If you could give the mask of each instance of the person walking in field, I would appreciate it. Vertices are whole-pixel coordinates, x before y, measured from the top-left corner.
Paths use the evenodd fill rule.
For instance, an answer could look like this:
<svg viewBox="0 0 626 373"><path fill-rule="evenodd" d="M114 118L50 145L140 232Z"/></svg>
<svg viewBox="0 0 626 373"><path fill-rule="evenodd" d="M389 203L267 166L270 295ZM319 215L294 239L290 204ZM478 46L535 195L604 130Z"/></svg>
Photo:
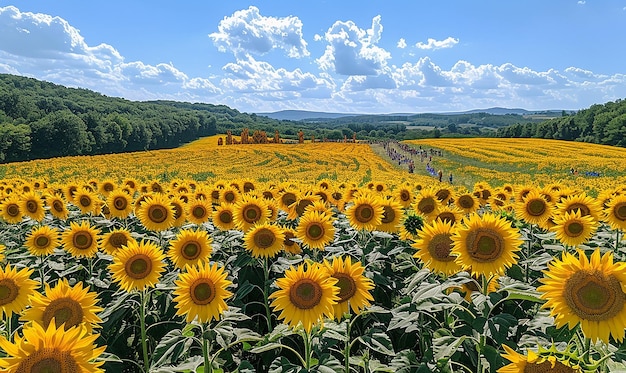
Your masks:
<svg viewBox="0 0 626 373"><path fill-rule="evenodd" d="M442 182L443 173L442 170L439 170L438 175L439 182Z"/></svg>
<svg viewBox="0 0 626 373"><path fill-rule="evenodd" d="M450 173L449 178L449 183L452 184L453 182L453 175L454 174Z"/></svg>

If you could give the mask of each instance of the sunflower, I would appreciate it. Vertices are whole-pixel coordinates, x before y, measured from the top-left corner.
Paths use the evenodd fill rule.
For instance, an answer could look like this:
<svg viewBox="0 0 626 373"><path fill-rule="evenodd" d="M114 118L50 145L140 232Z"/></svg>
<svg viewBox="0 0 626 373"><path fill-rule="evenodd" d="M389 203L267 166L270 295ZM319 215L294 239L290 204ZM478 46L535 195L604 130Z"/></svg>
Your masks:
<svg viewBox="0 0 626 373"><path fill-rule="evenodd" d="M45 329L39 323L25 324L22 332L24 337L15 334L15 344L0 335L0 348L6 352L7 356L0 359L0 368L8 372L82 372L101 373L105 372L99 367L105 362L97 360L107 346L97 347L94 343L99 336L98 334L91 334L84 328L75 328L65 331L57 327L53 322Z"/></svg>
<svg viewBox="0 0 626 373"><path fill-rule="evenodd" d="M463 268L455 261L456 255L452 254L453 242L451 238L453 228L451 222L438 219L429 224L425 224L418 233L419 239L411 245L418 250L413 256L419 259L433 272L447 275L451 275L458 272Z"/></svg>
<svg viewBox="0 0 626 373"><path fill-rule="evenodd" d="M416 197L412 206L415 211L425 217L430 218L437 215L439 208L439 203L437 197L432 189L422 189Z"/></svg>
<svg viewBox="0 0 626 373"><path fill-rule="evenodd" d="M53 193L55 194L50 194L45 197L45 205L49 207L49 211L51 215L58 219L62 220L66 220L69 216L69 212L67 208L67 203L61 194L57 193Z"/></svg>
<svg viewBox="0 0 626 373"><path fill-rule="evenodd" d="M212 211L212 206L211 202L207 199L201 198L194 198L187 203L186 210L187 221L199 225L209 221Z"/></svg>
<svg viewBox="0 0 626 373"><path fill-rule="evenodd" d="M265 201L256 197L249 195L245 195L234 207L234 216L233 216L236 227L241 231L246 232L256 224L261 224L268 220L270 212L267 208Z"/></svg>
<svg viewBox="0 0 626 373"><path fill-rule="evenodd" d="M98 201L98 197L96 193L88 189L83 187L77 191L74 195L73 203L79 208L82 214L93 214L96 208L96 205Z"/></svg>
<svg viewBox="0 0 626 373"><path fill-rule="evenodd" d="M106 179L101 182L99 186L98 191L102 196L108 197L110 193L117 189L117 183L112 180L108 179Z"/></svg>
<svg viewBox="0 0 626 373"><path fill-rule="evenodd" d="M0 206L0 217L6 222L10 224L16 224L22 222L23 215L20 206L20 197L13 193L3 200Z"/></svg>
<svg viewBox="0 0 626 373"><path fill-rule="evenodd" d="M24 215L36 221L40 222L45 216L44 204L42 199L38 193L34 192L27 192L21 196L20 203L20 208Z"/></svg>
<svg viewBox="0 0 626 373"><path fill-rule="evenodd" d="M554 221L555 225L550 230L556 232L556 238L565 245L576 246L586 242L593 236L597 228L597 222L589 215L581 216L581 211L577 209L570 212L565 212L564 214L555 216Z"/></svg>
<svg viewBox="0 0 626 373"><path fill-rule="evenodd" d="M283 233L284 237L283 246L284 251L294 255L301 254L302 250L298 242L294 240L296 237L296 231L293 229L283 228Z"/></svg>
<svg viewBox="0 0 626 373"><path fill-rule="evenodd" d="M325 246L334 240L335 229L333 225L332 218L325 214L324 214L315 211L310 213L305 213L300 219L296 231L296 237L311 249L315 249L324 250Z"/></svg>
<svg viewBox="0 0 626 373"><path fill-rule="evenodd" d="M354 314L359 314L362 310L370 305L370 302L374 300L370 292L375 286L372 280L364 276L364 268L359 261L353 263L351 257L347 256L345 260L340 257L334 257L331 263L324 259L324 264L330 276L338 280L335 286L339 288L337 304L333 305L334 314L335 320L339 320L351 309Z"/></svg>
<svg viewBox="0 0 626 373"><path fill-rule="evenodd" d="M102 235L101 242L101 246L108 255L113 255L120 249L124 246L126 246L131 242L136 242L136 240L132 237L130 232L126 229L122 228L118 228L106 233Z"/></svg>
<svg viewBox="0 0 626 373"><path fill-rule="evenodd" d="M494 214L486 213L482 217L477 214L473 214L463 220L451 237L454 243L453 254L457 256L457 262L466 270L471 269L471 275L483 274L487 276L494 274L503 274L505 267L509 267L516 262L518 257L515 252L520 250L519 246L523 243L519 231L512 227L510 222L504 218Z"/></svg>
<svg viewBox="0 0 626 373"><path fill-rule="evenodd" d="M236 188L229 186L227 186L221 191L220 200L221 203L225 203L234 204L238 202L241 198L241 196L239 192Z"/></svg>
<svg viewBox="0 0 626 373"><path fill-rule="evenodd" d="M279 204L279 206L283 211L288 212L290 211L290 206L299 200L299 193L294 190L288 189L281 192L278 200Z"/></svg>
<svg viewBox="0 0 626 373"><path fill-rule="evenodd" d="M23 268L19 271L8 263L5 268L0 267L0 308L2 316L11 317L13 313L20 314L30 303L30 296L36 293L36 289L39 283L29 278L35 269Z"/></svg>
<svg viewBox="0 0 626 373"><path fill-rule="evenodd" d="M382 200L381 205L383 209L383 213L381 219L381 224L376 227L377 230L390 233L395 233L399 232L402 216L402 205L394 199L385 199L387 200Z"/></svg>
<svg viewBox="0 0 626 373"><path fill-rule="evenodd" d="M291 267L285 271L285 276L276 280L276 285L279 289L271 294L269 298L273 300L271 304L275 311L281 311L277 319L282 319L293 328L301 323L306 332L310 332L314 324L318 323L325 316L332 318L334 314L334 306L339 300L339 289L336 285L337 279L330 276L328 272L317 263L301 264L297 268Z"/></svg>
<svg viewBox="0 0 626 373"><path fill-rule="evenodd" d="M339 211L343 211L346 203L346 201L344 198L344 194L343 189L335 188L329 192L329 202L336 207Z"/></svg>
<svg viewBox="0 0 626 373"><path fill-rule="evenodd" d="M556 204L557 213L562 214L566 212L571 212L579 209L581 217L582 216L590 215L596 221L600 220L602 209L597 200L592 197L588 196L584 193L579 193L566 197Z"/></svg>
<svg viewBox="0 0 626 373"><path fill-rule="evenodd" d="M216 228L222 231L225 231L235 229L234 214L234 206L227 203L223 203L216 207L216 208L212 215L212 221Z"/></svg>
<svg viewBox="0 0 626 373"><path fill-rule="evenodd" d="M477 198L472 193L466 192L459 195L455 199L455 204L462 212L466 214L470 214L478 210L480 204Z"/></svg>
<svg viewBox="0 0 626 373"><path fill-rule="evenodd" d="M616 230L619 229L623 230L626 229L626 195L621 195L615 197L611 199L604 210L604 219L611 227L611 228Z"/></svg>
<svg viewBox="0 0 626 373"><path fill-rule="evenodd" d="M462 220L463 216L462 212L461 212L453 205L448 205L450 206L445 206L441 208L436 216L434 216L433 221L438 219L444 221L450 222L454 226Z"/></svg>
<svg viewBox="0 0 626 373"><path fill-rule="evenodd" d="M70 286L67 279L61 279L52 289L48 283L45 284L45 295L37 294L31 297L31 307L26 310L21 319L25 321L33 321L40 324L45 328L49 326L52 320L54 320L58 329L62 326L67 330L76 326L84 325L88 332L92 332L92 328L98 327L102 320L96 315L104 309L95 305L98 301L96 292L90 292L88 287L83 287L83 282L78 282L75 286Z"/></svg>
<svg viewBox="0 0 626 373"><path fill-rule="evenodd" d="M394 192L394 198L397 202L401 204L403 208L407 208L410 207L410 206L413 201L413 193L412 193L410 188L405 186L406 187L401 187Z"/></svg>
<svg viewBox="0 0 626 373"><path fill-rule="evenodd" d="M448 188L443 187L445 188L438 188L435 194L440 204L444 206L455 199L455 194L453 190Z"/></svg>
<svg viewBox="0 0 626 373"><path fill-rule="evenodd" d="M506 345L503 346L505 353L501 355L512 363L498 369L496 373L513 373L536 372L542 372L577 373L582 371L576 366L572 366L568 360L559 359L554 355L542 356L531 350L528 350L527 355L520 354Z"/></svg>
<svg viewBox="0 0 626 373"><path fill-rule="evenodd" d="M223 312L229 308L225 300L233 295L230 291L226 290L233 283L226 279L227 273L215 263L211 266L210 264L199 263L198 267L189 267L186 272L179 274L179 278L175 281L176 289L173 293L177 311L176 315L186 315L186 320L189 324L195 319L202 323L218 320Z"/></svg>
<svg viewBox="0 0 626 373"><path fill-rule="evenodd" d="M380 225L384 210L381 204L380 198L376 196L364 194L365 195L360 195L354 198L351 206L346 209L346 214L350 224L355 230L365 230L372 231L376 229L376 227Z"/></svg>
<svg viewBox="0 0 626 373"><path fill-rule="evenodd" d="M31 254L37 256L44 256L52 254L54 251L61 243L58 230L56 228L45 225L35 227L26 235L26 239L24 244Z"/></svg>
<svg viewBox="0 0 626 373"><path fill-rule="evenodd" d="M68 201L73 202L74 200L75 193L79 190L79 185L74 183L70 183L65 185L64 189L64 193L65 197Z"/></svg>
<svg viewBox="0 0 626 373"><path fill-rule="evenodd" d="M99 246L98 235L100 234L100 230L94 227L92 227L88 221L83 221L79 224L75 222L70 222L70 228L66 230L62 233L62 240L65 250L75 257L93 257L95 256Z"/></svg>
<svg viewBox="0 0 626 373"><path fill-rule="evenodd" d="M124 290L128 292L135 290L143 290L149 287L155 286L165 268L165 264L163 260L165 256L157 245L152 242L143 240L139 242L129 242L127 246L117 251L114 256L113 263L109 265L109 269L112 274L112 278L114 282L119 282L120 287Z"/></svg>
<svg viewBox="0 0 626 373"><path fill-rule="evenodd" d="M416 214L410 209L404 216L401 222L400 235L401 240L415 240L420 230L423 226L425 221L424 217L422 215Z"/></svg>
<svg viewBox="0 0 626 373"><path fill-rule="evenodd" d="M275 222L278 217L279 210L278 201L265 199L266 205L269 212L269 216L268 220L273 222L274 220Z"/></svg>
<svg viewBox="0 0 626 373"><path fill-rule="evenodd" d="M521 202L515 203L514 208L517 218L523 220L529 224L539 224L551 217L553 212L553 204L547 201L539 191L535 190L531 190L526 195Z"/></svg>
<svg viewBox="0 0 626 373"><path fill-rule="evenodd" d="M212 252L211 244L212 240L207 231L199 230L195 230L183 229L177 234L176 238L170 241L170 246L168 252L168 256L176 267L182 269L188 266L196 266L200 263L208 260Z"/></svg>
<svg viewBox="0 0 626 373"><path fill-rule="evenodd" d="M294 220L303 215L306 209L312 205L316 202L320 200L320 197L316 195L308 193L300 193L298 199L293 203L289 206L287 219Z"/></svg>
<svg viewBox="0 0 626 373"><path fill-rule="evenodd" d="M146 197L137 210L136 214L139 219L146 229L154 231L161 231L166 230L171 227L175 219L173 209L167 196L160 194L154 194L154 195Z"/></svg>
<svg viewBox="0 0 626 373"><path fill-rule="evenodd" d="M109 212L111 216L123 219L129 216L133 210L133 204L132 197L127 193L120 189L109 192L106 202L106 204L109 208Z"/></svg>
<svg viewBox="0 0 626 373"><path fill-rule="evenodd" d="M250 252L253 257L272 258L274 257L282 250L285 238L284 234L279 227L273 224L267 223L256 224L244 234L244 247Z"/></svg>
<svg viewBox="0 0 626 373"><path fill-rule="evenodd" d="M486 291L481 290L482 284L482 280L472 275L470 280L462 283L459 290L463 293L464 299L468 302L472 303L472 294L476 293L485 294L483 293L489 294L493 293L497 291L499 287L498 281L500 276L498 275L494 275L487 279L487 287ZM455 288L457 286L452 286Z"/></svg>
<svg viewBox="0 0 626 373"><path fill-rule="evenodd" d="M626 263L613 263L613 253L607 252L601 256L597 248L588 259L583 250L577 250L578 257L564 251L561 260L552 261L540 282L543 284L536 289L542 293L541 297L548 301L541 307L550 309L551 315L555 317L555 325L560 328L567 324L570 330L579 324L585 336L593 340L601 340L609 344L609 336L620 342L624 339L626 324L626 295L623 291L626 287Z"/></svg>

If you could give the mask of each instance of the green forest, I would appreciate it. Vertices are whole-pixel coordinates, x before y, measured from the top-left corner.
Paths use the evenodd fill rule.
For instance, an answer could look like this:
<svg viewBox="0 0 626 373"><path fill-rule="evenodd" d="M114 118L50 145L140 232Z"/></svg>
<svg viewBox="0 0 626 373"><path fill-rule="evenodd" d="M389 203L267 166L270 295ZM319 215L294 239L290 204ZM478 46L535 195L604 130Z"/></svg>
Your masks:
<svg viewBox="0 0 626 373"><path fill-rule="evenodd" d="M517 124L498 129L495 135L499 137L513 137L554 139L576 141L626 147L626 100L618 100L616 101L593 105L589 109L580 110L576 114L564 116L537 123Z"/></svg>

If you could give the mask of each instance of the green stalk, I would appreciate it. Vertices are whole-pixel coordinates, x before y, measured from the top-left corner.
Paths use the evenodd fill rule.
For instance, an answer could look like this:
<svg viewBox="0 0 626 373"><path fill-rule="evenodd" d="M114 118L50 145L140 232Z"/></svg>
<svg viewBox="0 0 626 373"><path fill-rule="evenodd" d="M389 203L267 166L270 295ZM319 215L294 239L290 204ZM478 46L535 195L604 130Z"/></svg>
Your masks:
<svg viewBox="0 0 626 373"><path fill-rule="evenodd" d="M204 324L203 323L202 332L203 348L204 368L204 372L207 373L211 373L212 371L212 364L209 360L209 353L208 340L207 336L209 327L208 323Z"/></svg>
<svg viewBox="0 0 626 373"><path fill-rule="evenodd" d="M620 234L620 229L617 229L616 232L615 247L615 251L617 251L619 246Z"/></svg>
<svg viewBox="0 0 626 373"><path fill-rule="evenodd" d="M526 258L525 267L525 282L529 284L529 259L531 255L532 246L533 234L533 224L530 224L529 231L529 238L527 248Z"/></svg>
<svg viewBox="0 0 626 373"><path fill-rule="evenodd" d="M148 352L146 330L145 317L145 313L146 301L147 295L145 290L140 292L140 327L141 337L142 351L144 363L144 370L146 373L149 372L149 365Z"/></svg>
<svg viewBox="0 0 626 373"><path fill-rule="evenodd" d="M312 353L311 348L311 337L310 332L305 330L304 340L305 348L305 358L304 356L305 362L305 368L308 372L309 371L311 367L311 357Z"/></svg>
<svg viewBox="0 0 626 373"><path fill-rule="evenodd" d="M351 325L351 319L349 315L346 321L346 339L344 351L345 367L345 373L350 373L349 359L350 355L350 349L351 343L350 345Z"/></svg>
<svg viewBox="0 0 626 373"><path fill-rule="evenodd" d="M266 313L266 318L268 330L268 333L271 333L273 330L271 319L271 313L269 301L269 274L270 276L269 269L270 269L269 264L269 258L266 257L263 262L264 278L264 284L263 288L264 302Z"/></svg>

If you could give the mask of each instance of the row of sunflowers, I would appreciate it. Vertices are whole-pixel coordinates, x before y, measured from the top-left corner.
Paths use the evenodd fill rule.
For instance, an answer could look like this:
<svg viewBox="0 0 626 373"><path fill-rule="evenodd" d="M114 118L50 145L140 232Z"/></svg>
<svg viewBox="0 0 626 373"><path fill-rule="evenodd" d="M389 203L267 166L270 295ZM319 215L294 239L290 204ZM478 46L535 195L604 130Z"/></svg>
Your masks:
<svg viewBox="0 0 626 373"><path fill-rule="evenodd" d="M626 368L623 342L626 323L626 266L621 234L626 226L626 185L604 190L596 197L558 185L506 185L496 188L480 182L471 190L443 185L369 183L362 185L325 179L315 183L263 183L239 179L203 183L186 179L146 183L131 179L61 184L9 179L0 181L0 239L3 263L0 272L0 305L2 312L0 369L13 372L122 371L132 372L255 371L289 372L308 371L424 372L428 371L505 372L544 371L607 371Z"/></svg>

